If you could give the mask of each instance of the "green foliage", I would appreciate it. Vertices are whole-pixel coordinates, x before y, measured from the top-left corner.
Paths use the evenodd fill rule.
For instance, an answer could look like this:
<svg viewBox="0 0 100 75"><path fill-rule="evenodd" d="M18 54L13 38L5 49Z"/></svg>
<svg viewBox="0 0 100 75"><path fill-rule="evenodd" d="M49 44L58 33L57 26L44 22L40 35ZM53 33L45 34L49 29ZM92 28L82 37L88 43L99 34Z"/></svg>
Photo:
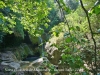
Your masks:
<svg viewBox="0 0 100 75"><path fill-rule="evenodd" d="M16 36L24 38L24 30L28 31L29 34L31 39L34 43L37 43L39 37L46 32L46 31L51 33L51 37L53 37L55 38L51 41L53 42L57 42L53 44L61 51L61 58L59 63L58 64L62 65L66 65L63 67L67 67L68 69L72 69L76 75L80 74L78 72L77 74L74 70L83 68L85 72L81 73L81 74L86 75L88 75L88 71L87 67L84 66L84 64L87 64L90 69L91 67L90 65L94 66L94 53L93 48L94 48L92 40L91 42L91 37L87 19L86 16L86 15L82 9L81 10L80 6L76 0L56 0L59 1L58 5L57 4L57 3L53 1L42 0L2 0L4 1L0 1L0 44L2 41L4 33L8 33L10 34L14 33L15 35ZM82 0L86 9L88 10L88 12L91 23L93 33L97 33L96 32L100 33L100 20L99 22L100 16L100 4L95 4L96 2L96 0ZM19 56L17 57L22 59L25 57L29 54L30 54L29 49L27 46L20 46L20 48L18 49L23 50L20 52L21 54L20 56L18 51L15 53ZM51 73L54 73L54 65L49 65L49 66L51 69ZM99 61L100 52L98 52L97 54ZM67 24L65 20L67 20L67 21L69 25L69 29L67 25ZM63 21L62 19L63 16L64 18L64 22L60 22ZM62 13L60 10L62 11L63 10L63 15L61 15ZM75 11L71 11L70 9L74 10ZM70 74L73 74L71 71ZM61 6L59 6L60 3ZM70 30L70 32L67 31ZM97 36L96 36L94 37L99 37ZM99 43L98 40L97 42ZM60 17L59 15L60 14Z"/></svg>
<svg viewBox="0 0 100 75"><path fill-rule="evenodd" d="M25 1L19 0L16 0L12 1L0 1L1 4L0 9L1 13L0 11L0 30L6 33L10 33L10 34L14 32L16 36L21 36L23 39L24 37L23 29L27 30L31 35L35 34L33 35L37 36L37 34L42 34L41 32L44 30L39 26L43 25L47 26L47 23L45 23L49 21L47 17L49 12L50 8L48 8L48 7L45 0L43 1Z"/></svg>
<svg viewBox="0 0 100 75"><path fill-rule="evenodd" d="M58 36L58 38L54 39L56 40L56 39L60 40L60 41L53 45L54 46L55 46L62 52L61 54L61 58L59 64L62 65L67 65L63 67L65 67L73 69L73 70L75 74L75 75L79 74L74 70L80 69L80 68L84 69L85 72L83 73L81 71L81 74L87 74L88 75L89 71L88 71L87 67L84 66L84 64L92 65L90 64L94 62L94 57L93 42L91 40L90 29L89 31L88 23L86 18L86 14L84 12L80 7L79 5L78 9L75 9L77 10L73 12L73 11L69 14L66 15L66 18L68 22L71 35L72 36L69 36L68 31L67 25L66 24L62 22L61 24L60 22L61 25L56 26L52 28L51 33L52 31L52 35L57 37ZM99 32L99 15L100 17L99 12L99 10L97 9L90 17L92 29L94 33ZM59 37L58 35L61 33L65 34L64 35L64 37L62 37L59 39ZM88 67L91 69L91 68L89 65ZM70 72L70 74L74 74L72 73ZM62 38L62 39L61 41L60 39ZM98 52L97 55L99 55Z"/></svg>
<svg viewBox="0 0 100 75"><path fill-rule="evenodd" d="M100 5L98 5L94 7L89 11L89 15L91 16L92 14L96 14L96 15L100 14Z"/></svg>
<svg viewBox="0 0 100 75"><path fill-rule="evenodd" d="M48 21L48 28L46 29L45 27L45 31L46 33L50 31L52 27L60 23L61 22L61 18L59 16L59 10L56 5L56 3L52 0L48 0L47 3L48 7L51 7L52 8L49 13L48 16L48 17L50 21L49 23Z"/></svg>
<svg viewBox="0 0 100 75"><path fill-rule="evenodd" d="M59 23L58 25L53 27L50 32L51 34L52 32L53 36L60 36L58 35L66 30L68 31L68 29L64 24L63 22Z"/></svg>
<svg viewBox="0 0 100 75"><path fill-rule="evenodd" d="M14 53L18 60L21 60L25 58L29 55L34 55L34 54L31 48L26 44L21 44L19 48L18 46L15 51L14 52Z"/></svg>
<svg viewBox="0 0 100 75"><path fill-rule="evenodd" d="M14 28L14 32L15 36L24 38L24 31L22 30L24 30L22 25L21 22L17 19L15 19L16 23L16 26Z"/></svg>
<svg viewBox="0 0 100 75"><path fill-rule="evenodd" d="M84 5L87 10L89 10L94 6L96 1L100 1L98 0L82 0Z"/></svg>

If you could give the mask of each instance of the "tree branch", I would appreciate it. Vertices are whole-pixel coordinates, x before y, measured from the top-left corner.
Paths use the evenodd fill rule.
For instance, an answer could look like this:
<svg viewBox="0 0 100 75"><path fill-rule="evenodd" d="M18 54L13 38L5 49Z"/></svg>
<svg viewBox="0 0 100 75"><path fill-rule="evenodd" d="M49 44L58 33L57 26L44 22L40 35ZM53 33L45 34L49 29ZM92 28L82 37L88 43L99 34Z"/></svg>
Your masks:
<svg viewBox="0 0 100 75"><path fill-rule="evenodd" d="M94 75L97 75L97 66L96 61L97 63L97 56L96 58L97 54L96 49L97 49L96 45L96 41L95 41L92 29L90 21L88 14L88 12L83 5L83 4L82 0L80 0L80 2L81 6L85 13L87 18L89 27L91 34L92 39L94 44L94 48L95 54L94 53L95 63L95 70Z"/></svg>
<svg viewBox="0 0 100 75"><path fill-rule="evenodd" d="M65 18L65 23L67 24L69 33L71 37L70 27L66 18L64 14L64 12L61 5L60 4L59 0L56 0L56 1L58 4L61 14L62 13L64 20ZM61 10L62 10L62 11L61 12Z"/></svg>

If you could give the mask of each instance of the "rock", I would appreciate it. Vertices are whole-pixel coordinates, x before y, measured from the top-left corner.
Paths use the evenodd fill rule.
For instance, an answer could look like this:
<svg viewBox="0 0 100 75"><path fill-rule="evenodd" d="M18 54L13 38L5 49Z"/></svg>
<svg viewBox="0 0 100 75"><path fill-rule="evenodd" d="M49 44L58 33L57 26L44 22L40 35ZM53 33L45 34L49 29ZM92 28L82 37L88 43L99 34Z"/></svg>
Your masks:
<svg viewBox="0 0 100 75"><path fill-rule="evenodd" d="M20 64L16 62L3 61L2 63L1 61L1 65L7 65L14 69L16 69L20 68Z"/></svg>
<svg viewBox="0 0 100 75"><path fill-rule="evenodd" d="M17 61L17 59L15 55L10 51L8 51L4 53L0 53L0 59L6 61Z"/></svg>
<svg viewBox="0 0 100 75"><path fill-rule="evenodd" d="M35 60L30 63L29 67L33 66L36 67L40 67L43 63L44 62L48 62L48 59L46 57L42 57L40 58L39 58Z"/></svg>
<svg viewBox="0 0 100 75"><path fill-rule="evenodd" d="M9 66L15 69L16 69L20 68L20 64L15 62L11 62L10 64L9 62Z"/></svg>
<svg viewBox="0 0 100 75"><path fill-rule="evenodd" d="M45 49L48 54L48 58L52 64L57 65L61 57L61 52L58 50L59 49L54 46L52 46L52 43L47 42L45 46Z"/></svg>
<svg viewBox="0 0 100 75"><path fill-rule="evenodd" d="M45 57L40 58L38 60L34 60L34 61L22 61L20 60L18 61L18 59L16 58L18 55L16 54L16 57L13 51L6 51L6 52L2 52L2 53L0 53L0 60L1 62L0 62L0 75L12 75L15 72L15 75L26 75L26 74L24 73L25 71L22 72L22 71L16 71L16 70L21 70L22 69L22 70L26 68L27 69L28 66L31 66L32 68L34 68L33 66L34 66L34 63L36 67L36 64L38 64L37 66L39 66L42 65L43 62L45 61L49 61ZM19 50L19 54L21 54L20 50L22 50L23 49L24 50L24 48L22 48ZM26 45L24 45L26 51L27 48L26 48ZM30 52L27 50L27 52ZM30 59L33 59L33 58L30 58ZM40 63L39 65L38 63ZM24 68L24 66L26 67ZM29 75L28 73L27 75ZM2 68L4 68L2 69ZM3 74L3 73L5 73ZM23 46L23 45L22 45ZM18 48L19 49L19 48ZM17 50L18 51L18 50ZM16 51L15 51L16 52ZM44 64L43 65L44 65ZM11 73L11 74L10 74ZM34 74L34 73L33 73Z"/></svg>
<svg viewBox="0 0 100 75"><path fill-rule="evenodd" d="M2 64L0 65L8 65L8 63L5 63L9 61L4 62L6 61L4 61L0 63Z"/></svg>
<svg viewBox="0 0 100 75"><path fill-rule="evenodd" d="M17 70L16 75L25 75L23 71L18 71Z"/></svg>
<svg viewBox="0 0 100 75"><path fill-rule="evenodd" d="M54 46L51 46L52 44L48 42L47 42L45 46L45 50L46 50L48 54L52 55L55 50L57 50L59 49Z"/></svg>
<svg viewBox="0 0 100 75"><path fill-rule="evenodd" d="M5 69L3 65L0 64L0 72L4 71L4 69Z"/></svg>
<svg viewBox="0 0 100 75"><path fill-rule="evenodd" d="M0 75L5 75L5 73L1 72L0 71Z"/></svg>

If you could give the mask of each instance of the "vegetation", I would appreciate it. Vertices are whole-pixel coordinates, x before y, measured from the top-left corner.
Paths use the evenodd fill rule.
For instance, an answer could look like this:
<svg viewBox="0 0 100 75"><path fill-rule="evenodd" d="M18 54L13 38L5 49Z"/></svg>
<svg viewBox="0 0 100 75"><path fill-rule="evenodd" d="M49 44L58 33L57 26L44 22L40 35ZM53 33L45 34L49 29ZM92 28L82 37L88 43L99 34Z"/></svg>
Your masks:
<svg viewBox="0 0 100 75"><path fill-rule="evenodd" d="M44 42L53 42L53 46L57 47L58 49L61 53L61 57L57 65L60 65L64 67L62 68L67 68L68 74L75 75L81 75L79 74L86 75L90 75L90 73L93 73L95 75L100 71L100 47L100 37L99 39L100 33L100 20L99 22L100 16L100 0L53 0L55 1L51 0L1 0L0 3L0 48L2 48L2 43L6 43L5 42L4 40L5 36L9 36L13 35L15 36L14 38L20 39L15 41L16 42L18 42L20 40L24 40L25 38L25 31L28 32L28 36L30 37L31 41L31 42L36 42L31 44L35 44L38 43L38 39L40 36L43 40L43 45L47 44ZM50 73L54 73L54 71L55 67L53 66L54 67L49 66L51 69ZM25 53L24 51L25 56L26 58L27 54L27 48ZM58 72L60 72L59 69Z"/></svg>

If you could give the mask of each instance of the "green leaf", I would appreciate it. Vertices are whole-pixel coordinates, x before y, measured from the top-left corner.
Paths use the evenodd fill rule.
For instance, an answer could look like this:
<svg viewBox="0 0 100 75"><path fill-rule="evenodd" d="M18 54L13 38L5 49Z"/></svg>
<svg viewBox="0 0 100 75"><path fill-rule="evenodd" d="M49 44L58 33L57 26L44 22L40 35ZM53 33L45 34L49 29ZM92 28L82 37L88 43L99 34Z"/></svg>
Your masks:
<svg viewBox="0 0 100 75"><path fill-rule="evenodd" d="M70 37L66 38L66 42L69 43L73 42L72 41L72 39L73 38Z"/></svg>
<svg viewBox="0 0 100 75"><path fill-rule="evenodd" d="M76 37L72 37L72 41L75 42L79 43L79 41Z"/></svg>
<svg viewBox="0 0 100 75"><path fill-rule="evenodd" d="M62 8L67 12L65 13L69 13L67 14L71 13L71 11L69 7L67 7L63 0L60 0L61 5L62 3Z"/></svg>
<svg viewBox="0 0 100 75"><path fill-rule="evenodd" d="M76 26L76 28L79 32L80 31L80 27L78 26Z"/></svg>
<svg viewBox="0 0 100 75"><path fill-rule="evenodd" d="M75 28L74 27L70 27L70 30L75 30Z"/></svg>
<svg viewBox="0 0 100 75"><path fill-rule="evenodd" d="M70 8L66 7L64 7L65 10L69 15L71 12Z"/></svg>
<svg viewBox="0 0 100 75"><path fill-rule="evenodd" d="M63 0L59 0L60 3L64 4L64 1Z"/></svg>
<svg viewBox="0 0 100 75"><path fill-rule="evenodd" d="M54 36L58 37L59 36L59 32L55 31L53 33Z"/></svg>
<svg viewBox="0 0 100 75"><path fill-rule="evenodd" d="M48 28L48 24L46 23L43 25L47 28Z"/></svg>
<svg viewBox="0 0 100 75"><path fill-rule="evenodd" d="M74 52L77 52L77 48L74 48Z"/></svg>
<svg viewBox="0 0 100 75"><path fill-rule="evenodd" d="M100 12L100 5L96 7L95 7L94 11L95 9L95 14L97 14L97 16Z"/></svg>
<svg viewBox="0 0 100 75"><path fill-rule="evenodd" d="M93 13L97 15L100 14L100 5L97 6L93 8L93 9L89 11L89 15L90 17Z"/></svg>
<svg viewBox="0 0 100 75"><path fill-rule="evenodd" d="M2 1L0 1L0 8L4 8L6 6L4 2Z"/></svg>
<svg viewBox="0 0 100 75"><path fill-rule="evenodd" d="M82 37L81 42L85 42L87 41L83 38Z"/></svg>
<svg viewBox="0 0 100 75"><path fill-rule="evenodd" d="M66 56L63 52L61 55L63 60L66 60Z"/></svg>
<svg viewBox="0 0 100 75"><path fill-rule="evenodd" d="M72 56L71 60L74 65L75 61L75 60Z"/></svg>
<svg viewBox="0 0 100 75"><path fill-rule="evenodd" d="M0 24L3 24L3 21L0 17Z"/></svg>

